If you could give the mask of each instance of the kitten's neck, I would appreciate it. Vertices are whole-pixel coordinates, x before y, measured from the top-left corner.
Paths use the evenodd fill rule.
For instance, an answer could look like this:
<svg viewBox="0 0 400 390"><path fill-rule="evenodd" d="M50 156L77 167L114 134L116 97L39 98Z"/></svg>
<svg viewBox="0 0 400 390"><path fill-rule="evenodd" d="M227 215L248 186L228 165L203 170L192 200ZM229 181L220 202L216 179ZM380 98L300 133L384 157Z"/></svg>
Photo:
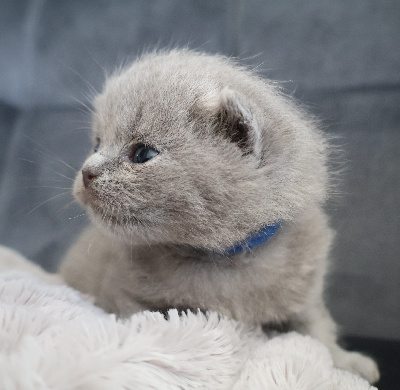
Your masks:
<svg viewBox="0 0 400 390"><path fill-rule="evenodd" d="M247 251L252 250L264 244L279 230L281 226L281 222L276 222L276 223L263 227L262 229L256 232L242 241L224 250L224 254L231 255L239 254Z"/></svg>
<svg viewBox="0 0 400 390"><path fill-rule="evenodd" d="M279 221L272 224L268 225L253 233L243 240L225 249L219 250L212 250L194 246L179 244L156 242L158 243L149 243L148 241L138 242L128 242L124 240L119 242L126 244L129 250L132 246L138 248L146 248L146 252L155 251L155 253L166 252L164 253L173 252L177 255L181 255L177 257L191 258L203 261L208 258L214 261L220 257L225 258L242 254L246 252L251 251L263 245L278 232L281 226L281 222Z"/></svg>

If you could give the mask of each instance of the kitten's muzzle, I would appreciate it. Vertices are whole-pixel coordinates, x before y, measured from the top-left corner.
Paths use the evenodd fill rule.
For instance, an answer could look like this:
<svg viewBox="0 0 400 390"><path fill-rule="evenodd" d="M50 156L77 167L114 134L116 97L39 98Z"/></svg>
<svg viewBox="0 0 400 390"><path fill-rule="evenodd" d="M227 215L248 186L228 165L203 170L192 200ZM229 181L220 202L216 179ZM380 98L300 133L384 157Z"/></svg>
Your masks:
<svg viewBox="0 0 400 390"><path fill-rule="evenodd" d="M83 169L82 172L83 181L85 188L89 188L88 187L93 179L95 179L98 175L93 171L89 169Z"/></svg>

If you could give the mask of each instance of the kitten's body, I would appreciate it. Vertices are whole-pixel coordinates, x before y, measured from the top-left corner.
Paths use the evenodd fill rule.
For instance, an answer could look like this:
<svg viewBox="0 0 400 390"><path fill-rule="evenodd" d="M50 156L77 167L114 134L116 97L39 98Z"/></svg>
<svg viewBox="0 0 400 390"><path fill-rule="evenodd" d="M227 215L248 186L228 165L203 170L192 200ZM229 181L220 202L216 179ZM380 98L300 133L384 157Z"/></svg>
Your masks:
<svg viewBox="0 0 400 390"><path fill-rule="evenodd" d="M79 174L75 184L75 194L93 217L94 225L85 232L71 250L62 268L63 275L71 285L96 297L97 304L109 311L125 316L144 309L161 310L170 308L215 310L244 322L266 324L290 323L293 328L318 338L329 347L337 365L356 372L373 382L379 375L374 361L359 354L345 352L336 345L336 328L325 308L322 297L326 261L333 235L323 209L329 183L326 165L327 152L324 137L303 114L277 92L272 85L223 58L182 51L147 56L126 71L108 81L105 90L95 101L94 138L102 139L97 153L89 157L84 166L85 186ZM278 222L282 225L278 232L263 245L238 254L227 254L226 249L250 236L265 226ZM140 144L151 145L160 154L143 164L132 163L132 155Z"/></svg>

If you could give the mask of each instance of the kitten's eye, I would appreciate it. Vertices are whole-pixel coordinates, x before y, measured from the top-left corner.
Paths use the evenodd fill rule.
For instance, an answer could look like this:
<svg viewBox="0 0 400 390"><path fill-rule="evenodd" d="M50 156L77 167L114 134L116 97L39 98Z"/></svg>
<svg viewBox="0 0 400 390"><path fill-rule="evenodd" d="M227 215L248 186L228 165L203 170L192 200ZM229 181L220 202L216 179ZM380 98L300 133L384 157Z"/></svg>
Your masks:
<svg viewBox="0 0 400 390"><path fill-rule="evenodd" d="M99 149L100 145L100 138L96 138L96 144L93 151L95 152L93 153L97 153Z"/></svg>
<svg viewBox="0 0 400 390"><path fill-rule="evenodd" d="M141 143L134 146L132 152L129 156L130 161L134 163L144 163L151 159L157 155L159 154L159 152L153 148L147 145Z"/></svg>

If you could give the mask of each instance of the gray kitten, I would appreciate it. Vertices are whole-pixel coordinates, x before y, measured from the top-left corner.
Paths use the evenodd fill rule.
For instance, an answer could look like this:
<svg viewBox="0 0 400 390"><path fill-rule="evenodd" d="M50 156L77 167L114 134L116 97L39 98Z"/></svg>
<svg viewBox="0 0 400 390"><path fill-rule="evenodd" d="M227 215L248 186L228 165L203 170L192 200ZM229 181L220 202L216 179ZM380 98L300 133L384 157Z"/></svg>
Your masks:
<svg viewBox="0 0 400 390"><path fill-rule="evenodd" d="M334 236L323 208L328 194L327 145L325 138L312 121L268 81L220 56L210 56L189 51L174 50L170 52L147 54L124 71L108 79L103 93L95 98L93 125L94 153L89 156L75 182L74 194L92 217L93 225L85 231L70 251L61 268L62 275L70 285L95 297L97 305L124 317L141 310L165 310L169 308L214 310L240 321L271 326L289 324L292 329L309 334L325 343L331 351L336 366L350 370L373 382L380 377L374 360L357 353L346 352L336 344L336 327L323 302L323 283L329 249Z"/></svg>

